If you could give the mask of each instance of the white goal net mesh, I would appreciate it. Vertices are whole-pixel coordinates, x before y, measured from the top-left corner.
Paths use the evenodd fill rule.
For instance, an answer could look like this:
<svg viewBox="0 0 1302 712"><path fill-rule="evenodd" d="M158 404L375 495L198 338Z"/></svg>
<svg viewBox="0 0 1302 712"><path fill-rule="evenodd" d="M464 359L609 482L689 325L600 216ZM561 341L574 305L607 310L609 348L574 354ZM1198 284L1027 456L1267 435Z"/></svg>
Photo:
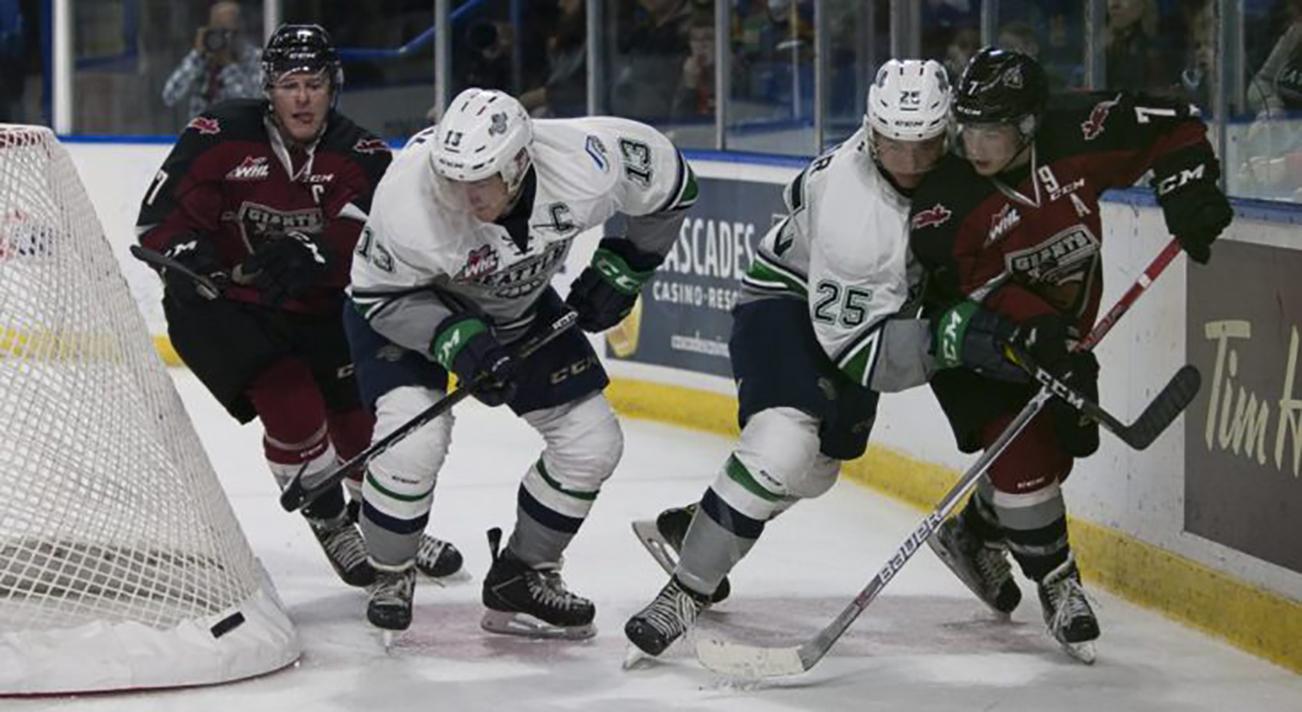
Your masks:
<svg viewBox="0 0 1302 712"><path fill-rule="evenodd" d="M285 665L298 656L298 641L243 535L149 335L68 154L47 128L0 125L0 693L200 684L256 674ZM156 668L176 668L178 680L152 670L123 670L137 651ZM59 655L60 640L71 641L69 665L40 658ZM91 668L90 676L73 675L62 667ZM109 649L97 652L89 643L98 637ZM102 670L87 656L106 655ZM188 658L174 665L161 657Z"/></svg>

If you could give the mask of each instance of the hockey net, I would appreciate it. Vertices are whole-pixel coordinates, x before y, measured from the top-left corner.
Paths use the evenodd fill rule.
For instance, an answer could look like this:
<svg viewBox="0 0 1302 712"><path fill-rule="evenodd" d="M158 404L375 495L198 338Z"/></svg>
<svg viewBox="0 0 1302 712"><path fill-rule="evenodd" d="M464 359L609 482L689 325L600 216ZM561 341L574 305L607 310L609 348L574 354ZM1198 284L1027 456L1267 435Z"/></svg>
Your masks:
<svg viewBox="0 0 1302 712"><path fill-rule="evenodd" d="M297 635L242 533L152 341L69 156L47 128L0 124L0 694L30 694L207 684L260 674L290 664L300 655Z"/></svg>

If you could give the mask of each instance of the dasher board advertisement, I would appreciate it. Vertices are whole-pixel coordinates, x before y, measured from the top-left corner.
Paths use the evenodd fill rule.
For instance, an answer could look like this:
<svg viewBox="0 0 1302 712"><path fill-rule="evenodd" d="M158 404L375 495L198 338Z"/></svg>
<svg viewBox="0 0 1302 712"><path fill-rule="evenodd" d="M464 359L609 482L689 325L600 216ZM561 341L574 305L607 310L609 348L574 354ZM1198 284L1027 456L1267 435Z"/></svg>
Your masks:
<svg viewBox="0 0 1302 712"><path fill-rule="evenodd" d="M743 277L765 232L783 215L782 185L756 182L713 179L699 179L700 196L681 227L679 237L654 277L644 287L638 304L629 318L606 334L608 354L616 358L731 378L727 346L732 323L731 312Z"/></svg>
<svg viewBox="0 0 1302 712"><path fill-rule="evenodd" d="M1208 267L1191 266L1189 273L1188 357L1203 372L1203 388L1185 418L1185 530L1296 572L1302 572L1302 385L1299 381L1299 332L1302 322L1302 251L1222 240L1216 244L1214 258Z"/></svg>

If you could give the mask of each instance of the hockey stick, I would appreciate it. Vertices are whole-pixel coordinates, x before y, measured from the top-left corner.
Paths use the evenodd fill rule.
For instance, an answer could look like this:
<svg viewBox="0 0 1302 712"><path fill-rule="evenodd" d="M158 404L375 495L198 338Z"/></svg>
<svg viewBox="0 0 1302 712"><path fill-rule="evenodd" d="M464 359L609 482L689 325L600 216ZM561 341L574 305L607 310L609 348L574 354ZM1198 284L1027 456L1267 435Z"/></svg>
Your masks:
<svg viewBox="0 0 1302 712"><path fill-rule="evenodd" d="M196 291L206 300L214 300L222 296L225 288L224 282L228 280L236 284L246 284L246 276L242 272L239 264L229 274L219 273L221 280L195 272L182 263L160 252L133 243L129 248L130 253L136 258L154 267L175 271L194 281L197 285Z"/></svg>
<svg viewBox="0 0 1302 712"><path fill-rule="evenodd" d="M279 500L283 509L290 512L296 511L342 481L345 477L364 466L396 443L449 410L486 382L486 375L482 375L472 383L459 385L457 389L439 400L384 437L374 442L367 448L329 472L313 478L311 483L304 483L302 471L283 490ZM577 312L568 310L550 324L547 330L529 339L520 345L512 355L514 359L524 359L569 329L577 321Z"/></svg>
<svg viewBox="0 0 1302 712"><path fill-rule="evenodd" d="M974 488L989 466L1021 432L1053 395L1048 389L1042 388L944 496L936 507L905 540L875 576L836 618L809 640L797 646L765 647L711 639L700 639L696 645L697 658L705 667L723 674L749 678L793 675L807 671L820 661L848 628L932 535L965 495ZM1170 263L1180 251L1178 242L1173 238L1104 317L1098 321L1077 349L1092 349Z"/></svg>
<svg viewBox="0 0 1302 712"><path fill-rule="evenodd" d="M1181 367L1135 421L1126 425L1095 402L1043 368L1033 363L1027 355L1010 347L1011 359L1046 390L1089 418L1097 422L1133 449L1142 450L1148 447L1192 401L1200 387L1200 374L1196 367L1188 365Z"/></svg>

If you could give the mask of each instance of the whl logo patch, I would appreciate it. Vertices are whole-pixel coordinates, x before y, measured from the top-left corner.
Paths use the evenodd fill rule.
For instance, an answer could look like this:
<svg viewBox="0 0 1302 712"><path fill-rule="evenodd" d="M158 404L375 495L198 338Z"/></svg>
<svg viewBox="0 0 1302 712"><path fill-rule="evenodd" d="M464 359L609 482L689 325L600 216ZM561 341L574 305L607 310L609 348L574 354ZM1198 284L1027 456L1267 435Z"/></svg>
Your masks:
<svg viewBox="0 0 1302 712"><path fill-rule="evenodd" d="M1006 203L1002 209L994 214L991 219L991 227L984 245L988 246L1004 236L1020 223L1020 215L1011 203Z"/></svg>
<svg viewBox="0 0 1302 712"><path fill-rule="evenodd" d="M494 272L498 269L500 261L497 251L491 245L485 245L469 252L466 263L459 272L455 279L462 281L472 281Z"/></svg>
<svg viewBox="0 0 1302 712"><path fill-rule="evenodd" d="M243 181L262 180L269 177L270 167L267 157L263 156L256 157L252 156L246 156L242 163L226 174L226 180L233 181Z"/></svg>

